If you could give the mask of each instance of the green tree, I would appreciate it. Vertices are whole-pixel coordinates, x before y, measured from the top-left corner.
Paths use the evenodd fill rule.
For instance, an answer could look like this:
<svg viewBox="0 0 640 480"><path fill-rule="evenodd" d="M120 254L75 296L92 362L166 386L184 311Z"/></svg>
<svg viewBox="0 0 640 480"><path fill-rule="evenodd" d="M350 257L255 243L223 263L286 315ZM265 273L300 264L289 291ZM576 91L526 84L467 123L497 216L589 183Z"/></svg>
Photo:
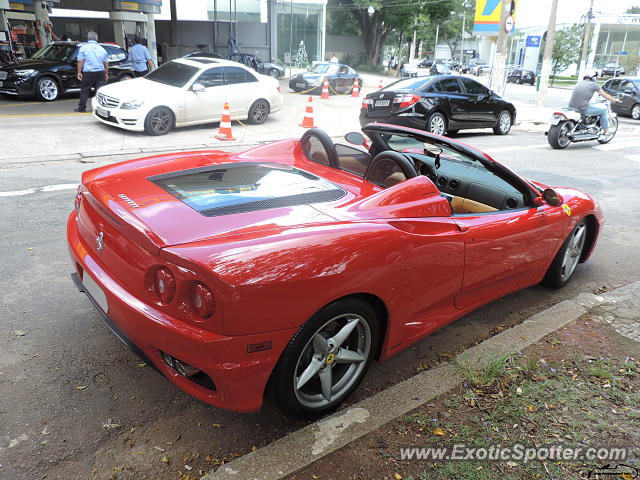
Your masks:
<svg viewBox="0 0 640 480"><path fill-rule="evenodd" d="M640 14L640 6L633 6L629 8L625 13L630 14Z"/></svg>
<svg viewBox="0 0 640 480"><path fill-rule="evenodd" d="M339 25L337 18L342 15L339 11L348 11L353 17L357 23L359 32L362 36L367 56L367 63L371 66L375 66L382 51L382 47L390 34L394 31L400 39L413 34L413 27L419 20L421 24L426 20L433 21L434 17L444 18L449 15L457 0L417 0L411 3L405 0L343 0L336 7L334 12L330 11L332 17L336 18L331 20L330 24Z"/></svg>
<svg viewBox="0 0 640 480"><path fill-rule="evenodd" d="M571 65L579 61L584 34L584 25L575 24L567 28L561 29L555 32L554 43L552 54L552 85L555 78L557 71L562 71ZM544 52L544 42L539 51Z"/></svg>

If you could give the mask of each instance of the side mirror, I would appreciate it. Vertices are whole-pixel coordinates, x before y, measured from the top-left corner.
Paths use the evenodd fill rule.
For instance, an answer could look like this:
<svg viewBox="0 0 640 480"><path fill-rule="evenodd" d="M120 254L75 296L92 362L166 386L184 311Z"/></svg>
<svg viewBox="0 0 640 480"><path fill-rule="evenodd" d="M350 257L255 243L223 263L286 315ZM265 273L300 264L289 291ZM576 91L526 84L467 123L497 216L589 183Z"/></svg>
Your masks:
<svg viewBox="0 0 640 480"><path fill-rule="evenodd" d="M552 189L548 188L543 191L542 197L543 201L549 205L556 207L556 206L560 206L563 202L562 196L557 193Z"/></svg>
<svg viewBox="0 0 640 480"><path fill-rule="evenodd" d="M201 93L206 92L206 89L202 84L198 83L194 83L191 88L195 93Z"/></svg>
<svg viewBox="0 0 640 480"><path fill-rule="evenodd" d="M350 132L345 135L345 140L349 143L360 146L367 146L367 143L365 138L361 133L357 132Z"/></svg>

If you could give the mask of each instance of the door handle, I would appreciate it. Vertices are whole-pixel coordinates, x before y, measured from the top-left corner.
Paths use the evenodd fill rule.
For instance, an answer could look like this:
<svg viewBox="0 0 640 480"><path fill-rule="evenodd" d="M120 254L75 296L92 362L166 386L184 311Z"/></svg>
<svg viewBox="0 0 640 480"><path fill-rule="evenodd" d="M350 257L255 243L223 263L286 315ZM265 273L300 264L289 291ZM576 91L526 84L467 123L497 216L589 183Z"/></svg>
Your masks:
<svg viewBox="0 0 640 480"><path fill-rule="evenodd" d="M456 223L456 224L458 228L461 233L467 232L469 230L469 226L462 224Z"/></svg>

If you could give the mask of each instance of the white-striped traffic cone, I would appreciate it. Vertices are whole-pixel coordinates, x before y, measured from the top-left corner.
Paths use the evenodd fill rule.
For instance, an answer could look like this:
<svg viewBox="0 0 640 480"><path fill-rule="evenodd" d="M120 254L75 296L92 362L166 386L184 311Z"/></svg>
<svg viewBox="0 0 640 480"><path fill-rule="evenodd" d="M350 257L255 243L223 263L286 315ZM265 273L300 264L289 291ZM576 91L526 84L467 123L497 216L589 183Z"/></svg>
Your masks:
<svg viewBox="0 0 640 480"><path fill-rule="evenodd" d="M299 125L304 128L317 128L314 124L313 111L312 98L313 97L309 96L304 118L303 117L303 121Z"/></svg>
<svg viewBox="0 0 640 480"><path fill-rule="evenodd" d="M378 88L379 90L383 89L383 83L381 79L379 83L379 88Z"/></svg>
<svg viewBox="0 0 640 480"><path fill-rule="evenodd" d="M356 76L354 83L352 93L352 97L359 97L359 84L358 79Z"/></svg>
<svg viewBox="0 0 640 480"><path fill-rule="evenodd" d="M329 88L328 79L325 77L322 90L321 97L319 98L324 99L329 99Z"/></svg>
<svg viewBox="0 0 640 480"><path fill-rule="evenodd" d="M215 138L222 141L230 141L237 140L232 136L230 113L229 106L228 102L225 102L223 112L222 118L219 127L219 131Z"/></svg>

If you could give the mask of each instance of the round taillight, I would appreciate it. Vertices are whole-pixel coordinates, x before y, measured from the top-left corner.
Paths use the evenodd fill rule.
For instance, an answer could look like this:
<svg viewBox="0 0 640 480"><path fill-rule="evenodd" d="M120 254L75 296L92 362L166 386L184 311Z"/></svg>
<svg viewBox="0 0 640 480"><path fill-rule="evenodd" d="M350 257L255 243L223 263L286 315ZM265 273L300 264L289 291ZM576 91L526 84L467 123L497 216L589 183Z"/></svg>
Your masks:
<svg viewBox="0 0 640 480"><path fill-rule="evenodd" d="M192 289L191 296L191 304L195 312L202 318L209 318L213 313L215 304L213 295L209 288L201 283L195 283Z"/></svg>
<svg viewBox="0 0 640 480"><path fill-rule="evenodd" d="M161 268L155 273L154 288L156 294L164 304L170 303L174 296L175 292L175 281L173 276L167 268Z"/></svg>

